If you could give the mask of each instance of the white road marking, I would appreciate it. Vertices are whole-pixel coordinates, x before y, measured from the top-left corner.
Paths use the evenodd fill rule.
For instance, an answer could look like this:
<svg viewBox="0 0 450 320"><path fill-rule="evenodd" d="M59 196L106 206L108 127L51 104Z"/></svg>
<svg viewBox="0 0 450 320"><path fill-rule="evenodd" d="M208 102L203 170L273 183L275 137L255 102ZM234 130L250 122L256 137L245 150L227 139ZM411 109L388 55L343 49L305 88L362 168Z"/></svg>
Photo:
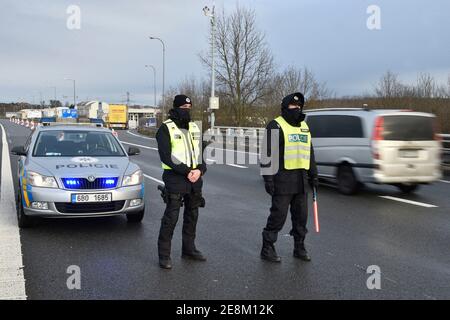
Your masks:
<svg viewBox="0 0 450 320"><path fill-rule="evenodd" d="M145 174L144 173L144 177L154 181L160 184L165 185L163 181L160 180Z"/></svg>
<svg viewBox="0 0 450 320"><path fill-rule="evenodd" d="M145 146L143 145L131 143L120 140L121 143L125 144L139 147L152 150L156 150L157 152L158 148Z"/></svg>
<svg viewBox="0 0 450 320"><path fill-rule="evenodd" d="M444 180L439 180L439 182L450 184L450 181Z"/></svg>
<svg viewBox="0 0 450 320"><path fill-rule="evenodd" d="M400 198L389 196L378 196L385 199L387 199L402 202L414 205L419 206L430 208L436 208L437 206L430 204L419 202L408 200Z"/></svg>
<svg viewBox="0 0 450 320"><path fill-rule="evenodd" d="M234 164L226 164L226 165L234 167L243 169L247 169L248 167L240 165Z"/></svg>
<svg viewBox="0 0 450 320"><path fill-rule="evenodd" d="M155 138L147 137L144 136L139 134L136 134L128 130L127 129L127 133L134 136L145 139L152 140L156 140Z"/></svg>
<svg viewBox="0 0 450 320"><path fill-rule="evenodd" d="M24 300L27 298L25 290L25 284L20 237L19 229L17 223L15 199L8 144L4 127L0 123L2 134L1 190L0 197L0 242L2 245L2 250L0 250L0 300L6 299L17 300Z"/></svg>
<svg viewBox="0 0 450 320"><path fill-rule="evenodd" d="M208 148L212 148L216 150L227 151L238 153L242 153L246 154L260 156L258 155L260 154L251 152L236 150L230 149L226 149L215 147L210 147Z"/></svg>
<svg viewBox="0 0 450 320"><path fill-rule="evenodd" d="M240 165L233 164L229 164L225 163L225 165L226 165L239 168L247 169L248 167ZM210 159L206 159L207 162L210 162L206 164L216 164L217 162L216 160Z"/></svg>

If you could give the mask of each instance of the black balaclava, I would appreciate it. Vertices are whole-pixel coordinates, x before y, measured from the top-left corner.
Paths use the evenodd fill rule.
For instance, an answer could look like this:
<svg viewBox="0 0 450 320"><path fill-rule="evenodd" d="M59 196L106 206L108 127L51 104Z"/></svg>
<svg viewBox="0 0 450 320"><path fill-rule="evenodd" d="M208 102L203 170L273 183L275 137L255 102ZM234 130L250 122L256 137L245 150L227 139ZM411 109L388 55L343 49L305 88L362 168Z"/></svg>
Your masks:
<svg viewBox="0 0 450 320"><path fill-rule="evenodd" d="M176 95L173 102L173 107L169 112L169 118L174 121L177 125L179 127L184 129L188 129L189 127L189 123L191 120L190 113L190 109L189 109L180 108L180 106L187 104L191 104L192 106L192 102L191 100L188 96L184 95Z"/></svg>
<svg viewBox="0 0 450 320"><path fill-rule="evenodd" d="M295 126L300 126L302 121L305 119L305 114L301 111L303 111L304 101L304 97L302 93L298 92L289 95L283 98L281 105L281 115L290 125ZM289 105L297 105L301 108L289 109Z"/></svg>

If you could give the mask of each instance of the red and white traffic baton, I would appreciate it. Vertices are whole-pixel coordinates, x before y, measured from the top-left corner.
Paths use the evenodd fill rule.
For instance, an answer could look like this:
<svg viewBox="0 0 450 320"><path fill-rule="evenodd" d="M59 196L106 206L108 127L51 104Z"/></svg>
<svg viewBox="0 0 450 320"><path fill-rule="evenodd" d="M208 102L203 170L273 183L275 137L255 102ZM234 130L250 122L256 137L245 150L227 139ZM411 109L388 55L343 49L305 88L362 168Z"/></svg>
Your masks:
<svg viewBox="0 0 450 320"><path fill-rule="evenodd" d="M313 199L314 217L315 229L316 233L319 233L320 229L319 224L318 212L317 197L317 191L316 187L313 187Z"/></svg>

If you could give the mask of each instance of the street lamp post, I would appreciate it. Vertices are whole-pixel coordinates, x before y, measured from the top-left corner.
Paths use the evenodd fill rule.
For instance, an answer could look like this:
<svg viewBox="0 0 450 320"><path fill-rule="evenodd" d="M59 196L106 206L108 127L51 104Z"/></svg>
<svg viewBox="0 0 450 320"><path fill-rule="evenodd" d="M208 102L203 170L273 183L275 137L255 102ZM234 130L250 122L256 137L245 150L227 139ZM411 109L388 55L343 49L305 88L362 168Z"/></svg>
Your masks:
<svg viewBox="0 0 450 320"><path fill-rule="evenodd" d="M56 90L57 90L56 86L52 87L49 87L54 89L54 99L56 102L57 98L57 94Z"/></svg>
<svg viewBox="0 0 450 320"><path fill-rule="evenodd" d="M145 67L150 68L153 70L154 80L154 105L156 108L156 70L154 66L152 65L145 65Z"/></svg>
<svg viewBox="0 0 450 320"><path fill-rule="evenodd" d="M163 40L161 38L150 36L149 39L153 40L157 40L161 42L163 51L163 75L162 94L162 119L164 122L165 118L165 44Z"/></svg>
<svg viewBox="0 0 450 320"><path fill-rule="evenodd" d="M215 122L215 117L214 110L219 108L218 99L215 95L215 50L214 46L215 38L215 6L213 6L212 11L209 7L205 6L203 9L204 15L210 18L211 26L211 60L212 58L211 65L211 96L209 106L211 113L210 118L211 116L211 128L214 128Z"/></svg>
<svg viewBox="0 0 450 320"><path fill-rule="evenodd" d="M74 92L73 96L74 100L74 109L76 106L76 80L67 78L64 78L64 80L71 81L73 81L73 88Z"/></svg>

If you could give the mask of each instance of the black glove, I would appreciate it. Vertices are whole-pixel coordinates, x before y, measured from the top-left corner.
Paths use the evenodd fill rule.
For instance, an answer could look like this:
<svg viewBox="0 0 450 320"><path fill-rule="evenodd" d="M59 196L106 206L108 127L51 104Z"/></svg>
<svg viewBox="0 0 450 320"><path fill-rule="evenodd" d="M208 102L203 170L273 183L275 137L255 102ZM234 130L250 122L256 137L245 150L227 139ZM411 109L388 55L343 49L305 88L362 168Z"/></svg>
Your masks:
<svg viewBox="0 0 450 320"><path fill-rule="evenodd" d="M267 181L265 181L265 189L268 194L272 196L274 195L275 191L275 186L273 181L269 180Z"/></svg>
<svg viewBox="0 0 450 320"><path fill-rule="evenodd" d="M313 190L315 188L317 191L319 183L318 180L318 178L316 177L312 178L309 179L309 184Z"/></svg>

